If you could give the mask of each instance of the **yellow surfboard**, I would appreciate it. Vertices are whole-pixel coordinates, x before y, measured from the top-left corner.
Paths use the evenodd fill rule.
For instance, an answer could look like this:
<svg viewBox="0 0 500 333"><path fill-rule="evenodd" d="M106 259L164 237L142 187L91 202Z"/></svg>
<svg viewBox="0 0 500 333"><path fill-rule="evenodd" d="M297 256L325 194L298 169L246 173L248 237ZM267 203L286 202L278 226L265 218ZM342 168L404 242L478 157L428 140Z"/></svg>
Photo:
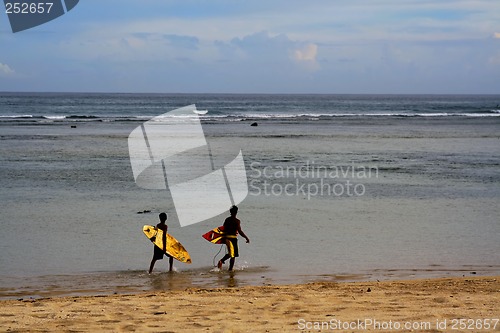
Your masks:
<svg viewBox="0 0 500 333"><path fill-rule="evenodd" d="M175 239L174 237L167 233L167 245L166 252L171 256L177 260L181 262L189 264L192 262L189 254L182 244ZM161 249L163 249L163 230L157 228L149 225L143 226L143 231L147 238L149 239L157 246Z"/></svg>

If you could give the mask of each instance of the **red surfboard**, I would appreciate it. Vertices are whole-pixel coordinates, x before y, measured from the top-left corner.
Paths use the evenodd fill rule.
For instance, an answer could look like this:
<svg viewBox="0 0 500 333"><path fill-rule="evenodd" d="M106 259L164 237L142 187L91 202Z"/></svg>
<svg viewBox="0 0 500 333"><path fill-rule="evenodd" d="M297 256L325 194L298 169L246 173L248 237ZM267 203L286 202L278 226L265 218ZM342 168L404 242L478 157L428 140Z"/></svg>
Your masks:
<svg viewBox="0 0 500 333"><path fill-rule="evenodd" d="M224 226L220 226L220 227L214 229L202 235L203 238L210 242L214 244L224 244L223 238L224 234Z"/></svg>

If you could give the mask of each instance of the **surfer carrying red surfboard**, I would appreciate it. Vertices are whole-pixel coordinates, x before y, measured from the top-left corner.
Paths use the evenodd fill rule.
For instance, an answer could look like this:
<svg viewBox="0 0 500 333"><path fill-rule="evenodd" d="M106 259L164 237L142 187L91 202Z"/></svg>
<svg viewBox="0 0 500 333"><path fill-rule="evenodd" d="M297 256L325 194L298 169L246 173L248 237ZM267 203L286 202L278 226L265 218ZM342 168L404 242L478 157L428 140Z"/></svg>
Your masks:
<svg viewBox="0 0 500 333"><path fill-rule="evenodd" d="M229 271L232 271L235 263L235 258L239 256L237 237L238 233L246 239L246 243L250 242L249 238L246 235L241 228L241 221L236 217L238 210L237 206L233 205L229 211L231 216L225 219L224 224L224 234L223 238L227 247L227 252L225 256L219 261L217 266L220 270L227 259L230 259Z"/></svg>
<svg viewBox="0 0 500 333"><path fill-rule="evenodd" d="M165 254L169 259L169 271L173 271L173 257L167 254L166 250L167 246L167 242L166 238L168 226L165 223L167 219L167 214L163 212L159 214L160 223L155 226L159 229L163 230L163 233L162 233L164 249L159 248L158 246L154 245L154 252L152 260L150 266L149 273L151 274L154 266L157 260L162 260Z"/></svg>

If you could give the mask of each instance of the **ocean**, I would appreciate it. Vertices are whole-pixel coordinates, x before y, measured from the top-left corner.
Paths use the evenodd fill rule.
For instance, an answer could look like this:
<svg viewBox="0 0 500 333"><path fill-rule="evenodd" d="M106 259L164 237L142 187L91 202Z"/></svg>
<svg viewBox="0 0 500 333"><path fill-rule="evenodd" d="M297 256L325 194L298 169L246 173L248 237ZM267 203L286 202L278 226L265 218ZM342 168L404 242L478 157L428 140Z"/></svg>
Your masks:
<svg viewBox="0 0 500 333"><path fill-rule="evenodd" d="M44 297L58 295L129 293L155 290L295 283L323 280L340 281L481 275L499 275L500 265L500 95L296 95L17 93L0 93L0 179L2 210L0 218L0 298ZM202 239L201 234L222 224L227 212L197 224L181 227L170 191L142 189L134 181L128 149L128 135L147 120L177 108L193 104L208 113L200 115L203 130L217 166L231 161L241 149L247 174L248 195L239 206L242 228L252 241L247 245L241 237L235 273L220 272L213 266L226 250ZM154 274L147 274L153 250L152 245L142 233L142 225L156 225L159 212L167 212L169 230L189 251L194 262L190 265L174 262L175 272L167 273L168 260L157 261ZM203 200L193 188L193 209Z"/></svg>

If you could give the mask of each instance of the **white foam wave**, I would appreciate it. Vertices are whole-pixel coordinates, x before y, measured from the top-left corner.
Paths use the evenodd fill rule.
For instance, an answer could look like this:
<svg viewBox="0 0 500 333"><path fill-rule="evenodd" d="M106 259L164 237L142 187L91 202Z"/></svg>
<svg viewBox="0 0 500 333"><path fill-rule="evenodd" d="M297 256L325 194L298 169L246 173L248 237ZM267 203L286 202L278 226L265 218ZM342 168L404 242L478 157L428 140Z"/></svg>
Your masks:
<svg viewBox="0 0 500 333"><path fill-rule="evenodd" d="M33 118L33 115L0 115L0 118Z"/></svg>
<svg viewBox="0 0 500 333"><path fill-rule="evenodd" d="M51 120L61 120L66 118L66 116L62 115L53 115L49 116L44 116L43 118Z"/></svg>

